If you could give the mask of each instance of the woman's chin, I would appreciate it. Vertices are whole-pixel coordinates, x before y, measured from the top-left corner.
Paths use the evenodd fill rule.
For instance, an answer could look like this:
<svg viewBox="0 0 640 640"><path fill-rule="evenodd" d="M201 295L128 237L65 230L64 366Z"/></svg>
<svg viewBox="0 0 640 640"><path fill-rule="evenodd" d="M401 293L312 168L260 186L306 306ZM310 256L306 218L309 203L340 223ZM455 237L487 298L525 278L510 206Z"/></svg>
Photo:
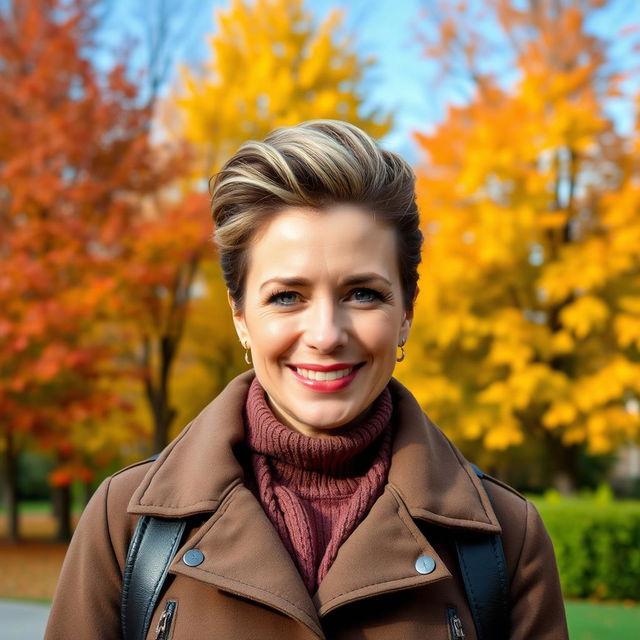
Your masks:
<svg viewBox="0 0 640 640"><path fill-rule="evenodd" d="M358 407L338 408L333 412L329 410L325 404L316 412L301 411L295 418L295 420L287 420L289 426L307 435L328 436L348 430L356 425L360 422L362 416L367 414L369 407Z"/></svg>

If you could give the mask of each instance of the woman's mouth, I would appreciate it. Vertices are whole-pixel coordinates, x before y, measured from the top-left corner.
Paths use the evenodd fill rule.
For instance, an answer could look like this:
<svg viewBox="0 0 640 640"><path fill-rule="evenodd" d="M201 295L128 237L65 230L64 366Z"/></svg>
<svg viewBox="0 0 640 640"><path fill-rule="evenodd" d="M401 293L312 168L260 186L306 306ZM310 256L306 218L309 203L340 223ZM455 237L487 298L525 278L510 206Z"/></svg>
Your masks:
<svg viewBox="0 0 640 640"><path fill-rule="evenodd" d="M342 378L348 375L353 371L354 367L350 367L332 371L319 371L297 367L296 372L300 375L308 379L324 381L335 380L339 378Z"/></svg>
<svg viewBox="0 0 640 640"><path fill-rule="evenodd" d="M293 373L296 379L306 386L316 391L323 392L332 392L340 390L346 387L355 379L357 372L364 363L352 364L344 364L332 365L328 366L310 365L304 366L300 365L289 365L289 368Z"/></svg>

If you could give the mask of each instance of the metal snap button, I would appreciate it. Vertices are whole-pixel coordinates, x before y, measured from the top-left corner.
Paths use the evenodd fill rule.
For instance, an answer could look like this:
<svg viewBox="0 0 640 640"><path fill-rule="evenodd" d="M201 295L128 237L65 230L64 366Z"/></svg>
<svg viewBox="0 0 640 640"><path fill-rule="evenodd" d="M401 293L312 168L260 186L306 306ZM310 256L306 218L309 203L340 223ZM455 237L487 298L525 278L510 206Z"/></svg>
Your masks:
<svg viewBox="0 0 640 640"><path fill-rule="evenodd" d="M415 567L417 572L424 575L432 573L436 567L436 563L433 557L427 556L421 556L416 560Z"/></svg>
<svg viewBox="0 0 640 640"><path fill-rule="evenodd" d="M204 560L204 554L198 549L189 549L183 556L183 562L188 566L194 567L200 565Z"/></svg>

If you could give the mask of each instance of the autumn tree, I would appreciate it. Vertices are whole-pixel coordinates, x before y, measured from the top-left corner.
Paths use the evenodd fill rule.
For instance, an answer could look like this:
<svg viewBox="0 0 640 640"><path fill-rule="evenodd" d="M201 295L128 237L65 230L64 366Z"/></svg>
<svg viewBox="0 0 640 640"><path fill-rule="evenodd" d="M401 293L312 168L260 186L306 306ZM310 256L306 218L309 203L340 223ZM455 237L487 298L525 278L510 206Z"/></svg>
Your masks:
<svg viewBox="0 0 640 640"><path fill-rule="evenodd" d="M78 432L88 434L99 420L123 402L103 386L105 376L117 375L112 348L101 333L100 323L113 315L118 288L117 265L122 255L122 242L137 215L139 199L171 176L173 168L158 168L157 154L151 152L149 137L149 107L138 102L136 84L128 79L122 64L100 72L93 61L96 3L92 0L30 0L3 4L0 14L0 272L0 431L4 453L5 489L12 538L18 534L14 460L25 441L53 453L59 464L51 478L59 498L59 537L69 537L69 486L74 478L87 479L90 474Z"/></svg>
<svg viewBox="0 0 640 640"><path fill-rule="evenodd" d="M210 57L199 70L183 69L177 100L181 123L180 133L198 150L201 162L194 166L198 178L213 173L247 139L263 139L273 128L318 118L334 118L350 121L378 138L389 130L390 120L375 112L362 114L364 72L375 61L361 58L355 51L353 39L341 30L341 13L334 9L322 23L304 6L303 0L232 0L227 8L216 10L216 29L209 39Z"/></svg>
<svg viewBox="0 0 640 640"><path fill-rule="evenodd" d="M419 168L419 195L427 242L421 284L421 298L412 338L413 352L403 376L419 389L421 403L448 431L498 452L523 444L541 447L557 486L575 487L579 452L604 453L639 434L638 398L640 388L640 209L638 150L640 130L622 136L606 108L619 95L623 75L605 42L586 27L605 3L599 1L525 2L494 0L481 4L482 17L473 12L478 3L441 3L427 15L439 17L437 38L430 40L427 55L438 56L447 72L464 70L470 97L460 106L450 106L442 123L431 133L416 136L425 158ZM496 72L486 63L495 52L487 34L498 34L503 48L501 64L512 61L512 67Z"/></svg>
<svg viewBox="0 0 640 640"><path fill-rule="evenodd" d="M126 243L126 258L120 262L120 297L122 308L116 323L125 346L120 351L122 357L130 363L142 385L142 398L150 411L152 428L151 449L158 453L169 441L169 430L178 412L171 395L171 384L195 291L197 276L205 261L214 255L210 239L212 226L208 214L208 202L205 195L193 192L172 197L158 194L142 203L142 214L133 225Z"/></svg>

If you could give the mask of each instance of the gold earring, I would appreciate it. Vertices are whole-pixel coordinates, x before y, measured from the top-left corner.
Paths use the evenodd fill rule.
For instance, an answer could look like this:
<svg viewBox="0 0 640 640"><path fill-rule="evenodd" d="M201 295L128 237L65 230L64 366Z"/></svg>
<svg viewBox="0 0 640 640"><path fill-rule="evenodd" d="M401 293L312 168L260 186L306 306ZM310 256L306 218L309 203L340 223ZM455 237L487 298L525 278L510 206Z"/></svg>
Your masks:
<svg viewBox="0 0 640 640"><path fill-rule="evenodd" d="M406 341L406 339L402 339L401 344L398 345L400 349L401 353L399 357L395 358L397 362L402 362L405 358L405 354L404 345Z"/></svg>
<svg viewBox="0 0 640 640"><path fill-rule="evenodd" d="M248 346L248 342L242 343L245 350L244 358L246 363L250 366L253 364L250 355L250 350Z"/></svg>

